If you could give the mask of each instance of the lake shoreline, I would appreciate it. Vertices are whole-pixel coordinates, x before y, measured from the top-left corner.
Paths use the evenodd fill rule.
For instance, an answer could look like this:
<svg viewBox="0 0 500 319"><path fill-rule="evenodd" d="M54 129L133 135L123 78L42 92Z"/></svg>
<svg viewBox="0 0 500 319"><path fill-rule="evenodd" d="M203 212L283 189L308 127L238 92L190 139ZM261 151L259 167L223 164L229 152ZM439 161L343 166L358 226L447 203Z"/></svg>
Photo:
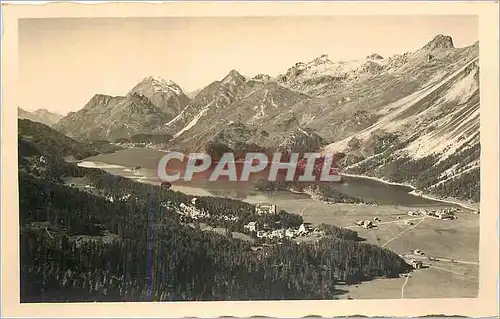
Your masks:
<svg viewBox="0 0 500 319"><path fill-rule="evenodd" d="M419 191L412 185L404 183L400 183L388 181L384 179L370 176L344 173L340 173L340 175L348 177L371 180L382 183L388 185L404 187L411 189L409 193L410 195L427 199L434 201L456 205L466 209L471 210L475 212L479 212L479 208L473 205L480 205L480 203L468 203L461 200L455 199L444 199L427 194L423 193Z"/></svg>
<svg viewBox="0 0 500 319"><path fill-rule="evenodd" d="M410 196L415 198L419 198L438 203L455 205L468 210L476 212L479 212L479 203L470 203L452 198L448 199L435 197L429 194L424 194L420 192L412 185L405 183L392 182L384 179L370 176L345 173L340 173L341 176L359 180L368 180L385 185L387 185L402 188L401 191ZM96 164L90 167L100 168L101 164L108 165L116 165L124 167L126 169L137 164L137 160L129 160L124 162L116 157L119 152L115 152L115 156L109 158L109 154L104 154L104 158L99 158L99 156L94 156L78 161L76 164L83 167L84 162L91 162ZM143 164L142 167L149 170L148 167L153 165L160 156L165 151L160 151L149 148L133 148L133 150L141 151L144 150L149 151L146 156L148 158L149 164ZM147 177L140 179L137 178L137 173L132 176L125 176L137 181L157 185L161 184L157 181L151 180ZM304 192L291 189L287 189L288 193L300 194L308 196L320 201L320 199L315 196L311 196L310 192ZM193 190L201 186L195 187L184 185L182 187L185 191L187 187L194 189ZM379 205L384 205L383 201L373 200L375 202ZM120 172L111 172L114 174L123 176ZM149 153L152 151L161 152L156 155L153 153ZM173 189L177 188L174 185ZM259 191L254 189L253 189L253 191Z"/></svg>

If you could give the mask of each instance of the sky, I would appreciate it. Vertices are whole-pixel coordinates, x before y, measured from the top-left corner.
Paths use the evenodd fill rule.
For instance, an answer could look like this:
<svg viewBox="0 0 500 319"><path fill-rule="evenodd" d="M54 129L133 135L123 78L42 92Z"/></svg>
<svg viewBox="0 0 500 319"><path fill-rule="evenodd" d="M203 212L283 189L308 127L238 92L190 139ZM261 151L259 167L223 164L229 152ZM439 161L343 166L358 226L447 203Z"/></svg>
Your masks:
<svg viewBox="0 0 500 319"><path fill-rule="evenodd" d="M306 62L326 53L332 61L341 60L361 59L372 53L378 53L385 57L395 54L418 50L436 35L441 34L452 36L456 47L471 45L478 39L478 16L331 16L325 17L237 17L211 18L187 17L171 18L89 18L63 19L23 19L19 21L19 40L18 77L21 90L19 107L31 111L43 108L63 114L81 109L94 94L124 95L137 83L147 76L158 76L178 83L187 93L204 87L213 81L222 79L230 70L235 69L247 77L262 73L274 76L284 73L297 62Z"/></svg>

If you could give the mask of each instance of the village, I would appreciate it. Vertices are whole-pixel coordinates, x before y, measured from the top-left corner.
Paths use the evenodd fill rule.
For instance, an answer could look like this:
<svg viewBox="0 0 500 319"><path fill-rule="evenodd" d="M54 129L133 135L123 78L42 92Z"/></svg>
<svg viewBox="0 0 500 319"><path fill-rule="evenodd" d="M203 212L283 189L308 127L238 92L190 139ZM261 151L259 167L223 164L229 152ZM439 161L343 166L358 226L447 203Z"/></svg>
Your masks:
<svg viewBox="0 0 500 319"><path fill-rule="evenodd" d="M441 220L450 220L457 219L457 216L454 214L459 212L459 209L455 208L444 208L446 209L431 210L427 210L423 209L416 211L410 211L406 214L409 216L416 217L422 216L420 217L429 217ZM366 229L377 229L377 223L381 223L383 221L378 217L374 217L373 221L369 220L358 220L354 222L355 225L362 227ZM404 220L403 222L405 225L412 226L414 221L410 220ZM397 219L401 219L401 216L398 216Z"/></svg>
<svg viewBox="0 0 500 319"><path fill-rule="evenodd" d="M272 225L268 223L260 223L257 221L251 221L243 226L243 232L251 236L251 237L263 240L270 239L281 239L285 238L292 239L301 237L312 236L318 238L322 237L326 234L317 228L313 227L311 223L304 222L298 228L286 228L280 227L280 223L279 221ZM237 216L227 215L221 215L213 216L195 207L197 198L193 198L191 201L191 205L188 205L181 203L177 212L182 218L194 220L213 219L232 222L237 222L239 218ZM277 214L278 212L276 205L264 204L266 205L256 205L255 210L256 215L260 216L265 215ZM160 204L164 207L171 207L169 202Z"/></svg>
<svg viewBox="0 0 500 319"><path fill-rule="evenodd" d="M315 237L323 237L325 233L313 227L311 223L304 222L297 228L276 228L279 224L273 228L268 223L264 223L261 225L256 221L252 221L244 225L244 231L261 239L281 239L285 238L292 239L312 235ZM256 205L256 211L257 215L273 214L277 214L277 209L276 205Z"/></svg>

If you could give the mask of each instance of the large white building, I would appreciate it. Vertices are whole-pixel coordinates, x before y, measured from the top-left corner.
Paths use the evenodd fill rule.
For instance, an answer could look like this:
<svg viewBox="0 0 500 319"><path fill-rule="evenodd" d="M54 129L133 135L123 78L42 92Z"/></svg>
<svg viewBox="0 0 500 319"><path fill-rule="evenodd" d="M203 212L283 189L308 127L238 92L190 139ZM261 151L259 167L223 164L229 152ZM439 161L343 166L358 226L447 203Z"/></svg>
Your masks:
<svg viewBox="0 0 500 319"><path fill-rule="evenodd" d="M248 224L244 225L244 229L249 231L251 232L255 232L256 230L256 222L254 221L250 222Z"/></svg>
<svg viewBox="0 0 500 319"><path fill-rule="evenodd" d="M258 215L269 214L275 214L277 213L277 209L276 205L256 205L256 206L255 210Z"/></svg>

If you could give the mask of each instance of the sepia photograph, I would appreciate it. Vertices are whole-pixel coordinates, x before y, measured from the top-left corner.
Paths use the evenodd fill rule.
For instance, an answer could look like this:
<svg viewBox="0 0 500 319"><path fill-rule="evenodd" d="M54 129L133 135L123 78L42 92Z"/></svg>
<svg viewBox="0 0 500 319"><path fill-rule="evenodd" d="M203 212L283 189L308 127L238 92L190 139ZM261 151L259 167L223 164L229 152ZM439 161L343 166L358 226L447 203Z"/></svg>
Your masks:
<svg viewBox="0 0 500 319"><path fill-rule="evenodd" d="M481 49L479 15L367 15L353 14L322 16L230 16L72 17L20 18L17 24L17 94L12 105L1 104L17 113L16 155L16 163L1 169L16 172L18 213L9 212L17 223L19 303L28 304L145 302L302 301L341 301L474 298L480 297L480 242L482 213L499 214L482 210L482 167L484 140L482 124L484 113L480 57Z"/></svg>

